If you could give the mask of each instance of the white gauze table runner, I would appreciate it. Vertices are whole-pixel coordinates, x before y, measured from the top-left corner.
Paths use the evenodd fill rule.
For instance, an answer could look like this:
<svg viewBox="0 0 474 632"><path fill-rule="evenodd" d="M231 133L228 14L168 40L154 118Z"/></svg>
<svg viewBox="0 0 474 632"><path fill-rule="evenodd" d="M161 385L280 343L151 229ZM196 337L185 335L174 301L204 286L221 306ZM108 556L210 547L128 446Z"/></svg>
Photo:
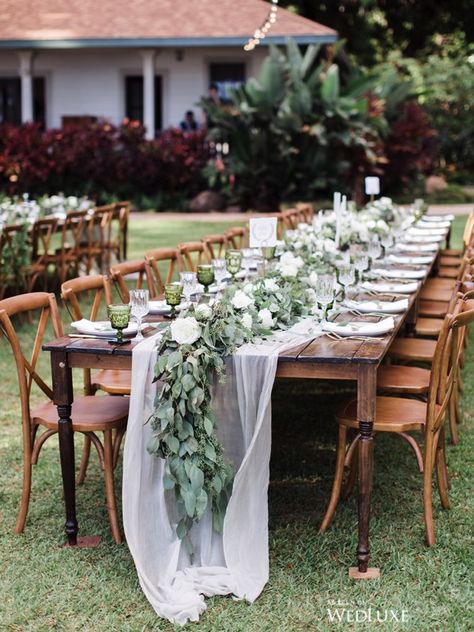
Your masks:
<svg viewBox="0 0 474 632"><path fill-rule="evenodd" d="M232 493L226 513L222 535L213 531L211 514L209 509L198 524L194 525L190 535L195 549L192 563L176 533L177 520L174 490L166 491L163 486L164 460L149 454L146 449L151 433L151 425L145 423L153 412L157 385L153 382L157 336L150 337L134 348L132 355L132 385L129 417L124 452L123 479L123 519L126 538L136 566L141 587L157 614L175 623L183 625L189 620L196 621L206 608L204 596L232 594L253 603L267 583L269 572L268 549L268 514L267 495L271 446L271 396L279 354L320 334L312 319L302 321L276 340L260 345L244 345L227 361L226 384L215 384L212 399L217 421L217 434L224 448L225 458L234 463L236 473Z"/></svg>

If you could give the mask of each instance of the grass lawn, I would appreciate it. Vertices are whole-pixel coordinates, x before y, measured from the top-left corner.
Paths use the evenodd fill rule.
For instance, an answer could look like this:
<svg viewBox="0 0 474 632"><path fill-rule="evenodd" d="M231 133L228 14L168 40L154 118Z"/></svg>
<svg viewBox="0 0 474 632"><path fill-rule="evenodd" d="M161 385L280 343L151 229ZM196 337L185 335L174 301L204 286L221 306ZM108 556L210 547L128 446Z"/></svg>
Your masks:
<svg viewBox="0 0 474 632"><path fill-rule="evenodd" d="M380 580L356 582L348 578L348 567L354 565L356 542L356 497L340 505L329 531L321 536L317 532L329 495L334 466L336 427L331 410L348 391L348 385L282 381L275 384L273 399L273 442L269 496L270 518L270 581L254 605L219 597L209 599L201 621L186 628L202 632L308 632L359 630L467 631L473 629L473 573L474 471L472 457L474 442L474 364L471 348L467 350L464 372L463 418L459 446L447 448L451 479L451 511L443 512L434 493L437 544L429 550L424 544L421 481L411 449L397 437L383 434L376 439L371 550L373 563L381 568ZM100 547L73 551L63 548L63 510L57 440L47 441L33 475L32 501L24 535L13 534L21 487L21 438L15 370L8 346L0 339L0 376L2 387L0 427L0 631L24 632L54 630L96 632L146 632L176 629L157 617L142 593L126 543L115 546L109 532L101 472L94 454L85 485L78 489L77 502L81 533L102 535ZM130 257L139 256L145 249L197 238L208 232L221 232L226 224L136 220L130 227ZM353 611L370 608L388 619L387 623L353 623L330 621L337 602ZM456 218L454 244L459 243L464 218ZM31 340L30 327L22 326L22 339ZM43 365L49 364L45 353Z"/></svg>

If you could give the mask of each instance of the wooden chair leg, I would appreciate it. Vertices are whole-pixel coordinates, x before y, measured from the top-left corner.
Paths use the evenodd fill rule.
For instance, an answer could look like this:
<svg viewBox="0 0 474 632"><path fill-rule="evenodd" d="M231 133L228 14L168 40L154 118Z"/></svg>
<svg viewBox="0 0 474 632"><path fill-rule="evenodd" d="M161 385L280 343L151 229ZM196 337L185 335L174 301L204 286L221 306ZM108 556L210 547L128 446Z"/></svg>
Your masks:
<svg viewBox="0 0 474 632"><path fill-rule="evenodd" d="M424 459L423 488L424 516L426 537L427 546L434 546L435 540L432 501L432 481L434 454L435 448L433 435L430 431L425 434Z"/></svg>
<svg viewBox="0 0 474 632"><path fill-rule="evenodd" d="M349 470L349 474L341 492L341 499L345 501L348 499L352 492L358 475L358 453L357 444L361 434L357 433L356 434L346 453L345 461L345 465Z"/></svg>
<svg viewBox="0 0 474 632"><path fill-rule="evenodd" d="M118 545L121 541L121 536L116 503L113 470L113 454L112 431L107 429L104 433L104 474L106 490L107 506L109 515L109 519L112 533L114 540Z"/></svg>
<svg viewBox="0 0 474 632"><path fill-rule="evenodd" d="M320 527L319 532L322 533L326 531L332 519L336 509L340 496L344 471L344 466L346 446L346 442L347 428L341 424L339 426L337 450L336 453L336 465L330 500L328 507Z"/></svg>
<svg viewBox="0 0 474 632"><path fill-rule="evenodd" d="M450 398L449 407L449 423L451 442L453 445L457 445L459 443L459 439L457 427L457 417L456 410L455 393L454 390Z"/></svg>
<svg viewBox="0 0 474 632"><path fill-rule="evenodd" d="M31 455L25 452L24 454L23 469L23 478L22 493L15 531L18 534L23 532L28 511L31 489L32 466Z"/></svg>
<svg viewBox="0 0 474 632"><path fill-rule="evenodd" d="M91 441L90 437L84 434L84 439L81 460L79 471L76 480L76 485L82 485L84 482L87 470L90 455Z"/></svg>
<svg viewBox="0 0 474 632"><path fill-rule="evenodd" d="M450 509L450 504L448 496L449 480L445 455L445 440L444 429L441 429L436 450L436 463L438 487L442 509Z"/></svg>

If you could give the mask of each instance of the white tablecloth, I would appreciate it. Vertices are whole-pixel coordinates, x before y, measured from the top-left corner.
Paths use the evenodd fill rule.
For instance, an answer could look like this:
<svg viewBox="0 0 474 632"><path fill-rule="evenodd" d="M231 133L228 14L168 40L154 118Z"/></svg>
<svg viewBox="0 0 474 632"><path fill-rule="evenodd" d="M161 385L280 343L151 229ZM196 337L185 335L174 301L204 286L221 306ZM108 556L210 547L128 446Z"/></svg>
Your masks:
<svg viewBox="0 0 474 632"><path fill-rule="evenodd" d="M145 423L153 411L157 385L152 383L156 358L156 336L147 339L133 350L132 386L128 427L125 443L123 477L123 518L126 538L136 566L141 587L157 614L175 623L184 624L189 620L196 621L206 607L204 596L232 594L251 603L257 598L268 580L268 515L267 496L271 442L271 393L275 377L279 353L317 335L313 320L300 322L295 334L264 345L245 345L227 362L227 379L224 385L215 384L212 398L217 420L217 433L224 447L226 458L233 462L237 473L225 518L223 535L213 532L210 511L190 531L195 553L192 563L175 531L177 520L174 491L165 491L163 486L164 460L151 455L145 450L151 434L151 426Z"/></svg>

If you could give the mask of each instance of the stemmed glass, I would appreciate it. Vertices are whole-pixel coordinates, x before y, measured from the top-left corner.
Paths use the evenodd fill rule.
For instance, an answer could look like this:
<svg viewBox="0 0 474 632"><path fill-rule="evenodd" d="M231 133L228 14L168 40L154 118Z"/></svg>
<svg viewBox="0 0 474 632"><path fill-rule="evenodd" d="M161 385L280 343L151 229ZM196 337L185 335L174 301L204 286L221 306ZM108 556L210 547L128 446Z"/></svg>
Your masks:
<svg viewBox="0 0 474 632"><path fill-rule="evenodd" d="M355 268L351 265L343 265L339 267L339 282L343 287L343 298L346 298L348 290L348 286L355 284Z"/></svg>
<svg viewBox="0 0 474 632"><path fill-rule="evenodd" d="M197 278L199 282L203 285L205 289L205 293L208 295L209 287L214 281L215 276L213 266L209 264L200 264L197 269Z"/></svg>
<svg viewBox="0 0 474 632"><path fill-rule="evenodd" d="M334 299L334 279L333 275L319 275L316 285L316 300L319 306L323 311L323 317L322 322L327 322L327 311L328 305L332 303Z"/></svg>
<svg viewBox="0 0 474 632"><path fill-rule="evenodd" d="M254 262L254 250L250 248L243 248L241 252L242 252L242 265L245 271L245 280L248 280L250 275L250 271Z"/></svg>
<svg viewBox="0 0 474 632"><path fill-rule="evenodd" d="M135 339L139 341L143 340L143 335L141 331L142 319L149 311L149 291L145 289L136 289L130 291L130 304L132 316L136 319L138 327L137 333Z"/></svg>
<svg viewBox="0 0 474 632"><path fill-rule="evenodd" d="M107 306L107 312L112 328L117 330L116 340L110 340L109 344L123 344L129 341L124 341L123 336L123 331L128 325L130 316L131 306L128 304L111 304Z"/></svg>
<svg viewBox="0 0 474 632"><path fill-rule="evenodd" d="M184 271L180 273L180 280L183 290L183 294L187 302L190 303L191 301L191 296L196 292L197 280L197 276L195 272L189 271Z"/></svg>
<svg viewBox="0 0 474 632"><path fill-rule="evenodd" d="M369 243L368 248L368 254L372 262L379 258L380 257L382 252L381 245L378 239L377 240L373 240Z"/></svg>
<svg viewBox="0 0 474 632"><path fill-rule="evenodd" d="M226 259L213 259L211 263L213 268L214 272L215 279L218 286L219 292L223 281L227 275L226 264Z"/></svg>
<svg viewBox="0 0 474 632"><path fill-rule="evenodd" d="M226 264L227 270L231 275L234 282L235 282L235 275L240 271L242 263L242 252L239 250L233 250L231 249L226 251Z"/></svg>
<svg viewBox="0 0 474 632"><path fill-rule="evenodd" d="M183 286L179 283L172 283L170 284L166 284L164 293L166 302L171 308L171 318L176 318L176 306L180 304L183 291Z"/></svg>
<svg viewBox="0 0 474 632"><path fill-rule="evenodd" d="M389 233L387 233L387 234L383 236L381 240L381 244L384 248L384 251L386 255L387 250L393 246L394 242L393 235Z"/></svg>
<svg viewBox="0 0 474 632"><path fill-rule="evenodd" d="M355 254L354 257L354 266L358 273L358 280L361 281L363 272L368 269L369 265L369 261L367 252L362 251Z"/></svg>

